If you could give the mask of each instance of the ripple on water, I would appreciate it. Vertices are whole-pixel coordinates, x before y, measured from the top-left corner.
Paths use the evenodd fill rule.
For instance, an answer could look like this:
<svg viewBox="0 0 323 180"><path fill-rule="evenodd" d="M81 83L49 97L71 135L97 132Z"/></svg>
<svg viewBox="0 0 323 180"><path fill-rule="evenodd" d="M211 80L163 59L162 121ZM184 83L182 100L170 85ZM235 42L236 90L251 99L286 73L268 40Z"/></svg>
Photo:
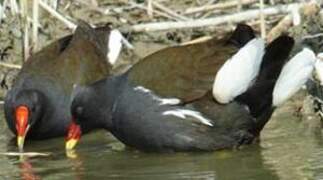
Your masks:
<svg viewBox="0 0 323 180"><path fill-rule="evenodd" d="M323 175L323 157L322 144L321 140L305 134L298 121L289 113L282 111L278 111L263 132L261 144L248 146L238 151L223 151L212 153L178 153L172 154L142 153L132 150L125 150L123 146L105 132L100 131L82 137L82 141L78 146L76 151L77 157L71 160L65 156L64 143L64 138L60 138L44 141L38 141L28 142L26 145L26 151L48 152L52 152L54 156L48 157L38 157L26 159L23 161L12 157L0 156L0 179L25 179L29 178L56 179L145 179L149 180L170 179L253 179L271 180L280 179L322 179ZM17 149L14 143L9 143L12 136L8 130L2 117L0 124L0 147L1 151L13 151Z"/></svg>

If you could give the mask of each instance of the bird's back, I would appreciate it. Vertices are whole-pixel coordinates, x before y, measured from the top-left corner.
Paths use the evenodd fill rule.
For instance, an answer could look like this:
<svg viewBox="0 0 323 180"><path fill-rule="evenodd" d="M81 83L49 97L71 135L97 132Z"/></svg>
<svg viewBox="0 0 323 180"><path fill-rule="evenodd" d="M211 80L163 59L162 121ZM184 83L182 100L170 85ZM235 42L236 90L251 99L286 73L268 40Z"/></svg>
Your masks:
<svg viewBox="0 0 323 180"><path fill-rule="evenodd" d="M71 121L69 109L71 101L71 96L74 85L86 85L103 78L109 74L111 68L107 61L106 57L107 47L103 47L103 43L97 42L108 40L107 36L109 36L110 30L106 29L105 35L102 28L96 31L87 24L81 21L74 34L62 38L52 43L30 57L24 65L16 78L12 87L6 96L5 104L6 118L10 123L15 120L11 112L16 97L19 92L27 90L36 90L40 92L45 96L47 108L42 121L47 123L41 123L31 129L29 135L37 137L46 138L45 134L52 136L64 135L67 124ZM14 125L11 129L15 132ZM104 37L97 37L97 35L104 36Z"/></svg>

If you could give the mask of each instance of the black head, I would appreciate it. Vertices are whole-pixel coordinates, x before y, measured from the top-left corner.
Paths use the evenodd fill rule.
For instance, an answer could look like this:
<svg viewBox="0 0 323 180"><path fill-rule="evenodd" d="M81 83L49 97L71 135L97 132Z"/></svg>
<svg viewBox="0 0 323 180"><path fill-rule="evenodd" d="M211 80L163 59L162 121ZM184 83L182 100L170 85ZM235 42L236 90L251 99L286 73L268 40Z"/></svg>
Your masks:
<svg viewBox="0 0 323 180"><path fill-rule="evenodd" d="M71 106L71 112L73 119L74 122L82 126L83 127L94 126L94 123L93 114L96 114L95 108L92 108L91 102L94 102L90 99L95 98L95 94L87 87L77 87L77 91L75 97L73 97L73 100Z"/></svg>
<svg viewBox="0 0 323 180"><path fill-rule="evenodd" d="M41 119L44 113L45 107L46 109L45 102L46 100L44 94L37 90L22 90L15 95L11 100L6 102L6 113L8 118L8 123L12 130L16 132L17 138L17 142L19 149L23 149L24 140L29 130L33 128Z"/></svg>
<svg viewBox="0 0 323 180"><path fill-rule="evenodd" d="M104 98L100 92L99 94L100 88L94 88L91 86L79 87L74 88L72 95L72 100L71 109L72 119L71 123L67 130L66 139L65 137L66 145L66 150L70 150L74 148L81 137L81 134L88 131L100 128L109 128L105 122L109 122L109 118L105 115L110 111L103 111L107 108L104 105Z"/></svg>
<svg viewBox="0 0 323 180"><path fill-rule="evenodd" d="M93 129L96 129L100 127L100 119L99 121L100 116L97 104L95 102L97 98L97 95L94 90L90 87L80 87L78 86L74 88L72 95L71 113L72 117L71 124L69 125L65 139L65 147L68 151L74 148L80 139L82 133L89 131Z"/></svg>
<svg viewBox="0 0 323 180"><path fill-rule="evenodd" d="M16 110L20 107L26 107L28 110L28 124L31 127L39 121L43 115L45 106L44 105L45 97L42 92L41 92L37 90L24 90L17 93L17 94L13 102L13 106L12 107L14 112L16 113ZM16 122L17 124L17 120L16 118Z"/></svg>
<svg viewBox="0 0 323 180"><path fill-rule="evenodd" d="M102 128L107 128L107 124L105 123L109 121L109 107L106 106L106 102L105 97L108 92L104 93L102 91L102 87L92 86L86 86L82 87L78 87L74 89L74 95L71 106L71 112L74 123L81 125L82 131L88 131L93 129Z"/></svg>
<svg viewBox="0 0 323 180"><path fill-rule="evenodd" d="M74 89L72 95L72 102L71 106L72 122L68 129L66 140L66 150L73 149L80 138L81 132L79 131L86 132L96 129L100 128L104 128L111 131L112 125L112 120L115 98L116 86L115 81L108 78L96 82L89 86L82 86L84 87L76 86Z"/></svg>

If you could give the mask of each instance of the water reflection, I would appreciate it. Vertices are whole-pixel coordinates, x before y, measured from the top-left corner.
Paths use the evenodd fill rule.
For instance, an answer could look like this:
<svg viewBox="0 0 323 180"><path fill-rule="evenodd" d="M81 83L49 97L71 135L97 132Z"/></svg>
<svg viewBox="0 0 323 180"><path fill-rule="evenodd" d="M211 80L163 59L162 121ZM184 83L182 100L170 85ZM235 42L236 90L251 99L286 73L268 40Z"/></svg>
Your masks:
<svg viewBox="0 0 323 180"><path fill-rule="evenodd" d="M288 106L280 109L267 126L262 135L262 139L264 139L261 144L264 148L262 152L264 158L265 164L270 164L281 179L316 179L314 175L321 171L321 168L313 163L314 162L321 164L323 163L323 156L320 156L323 147L321 134L310 132L307 126L296 117L291 116L291 111Z"/></svg>
<svg viewBox="0 0 323 180"><path fill-rule="evenodd" d="M30 158L24 157L15 165L20 169L21 179L39 179L43 178L58 179L100 179L121 178L126 179L130 178L151 180L168 179L265 179L279 179L270 166L264 164L261 149L258 145L248 146L242 150L234 151L223 151L212 153L176 153L172 154L144 153L133 150L120 149L116 140L107 138L107 133L102 133L92 134L84 138L76 151L65 154L62 139L57 139L45 141L41 141L29 142L26 147L26 151L53 152L53 156L49 158L38 157ZM13 151L17 148L12 145L7 145L8 151ZM12 157L7 160L13 161Z"/></svg>
<svg viewBox="0 0 323 180"><path fill-rule="evenodd" d="M275 115L272 121L265 130L262 137L262 143L259 145L248 146L240 150L232 151L225 151L210 153L179 153L171 154L143 153L132 150L126 150L114 145L119 143L108 136L106 132L98 132L84 136L73 155L74 158L68 158L65 151L63 138L59 138L45 141L35 141L27 142L25 147L27 152L33 151L40 152L51 152L53 155L49 157L36 157L20 159L15 157L0 156L0 179L75 179L79 180L92 179L145 179L149 180L180 179L249 179L319 179L323 177L323 163L322 138L304 135L303 130L299 122L292 118L290 114L284 114ZM5 133L6 127L4 121L0 121L0 148L1 152L18 151L15 144L8 143L12 136Z"/></svg>
<svg viewBox="0 0 323 180"><path fill-rule="evenodd" d="M37 180L41 179L35 172L33 169L33 167L28 157L25 157L21 156L19 162L20 160L19 167L21 171L21 179L26 180Z"/></svg>
<svg viewBox="0 0 323 180"><path fill-rule="evenodd" d="M107 148L104 153L92 152L85 152L81 150L80 153L73 154L69 160L71 164L71 169L74 173L75 179L86 179L95 178L100 179L119 178L152 179L156 180L161 179L185 179L263 179L279 179L270 166L264 165L260 146L253 146L237 151L224 151L212 153L186 153L164 154L144 153L126 150L117 152Z"/></svg>
<svg viewBox="0 0 323 180"><path fill-rule="evenodd" d="M233 153L232 157L220 159L219 161L215 162L215 169L220 180L221 179L237 179L235 178L244 179L270 179L274 180L279 178L274 170L272 170L272 167L264 164L261 147L257 145L253 145L252 147L247 147L246 149Z"/></svg>
<svg viewBox="0 0 323 180"><path fill-rule="evenodd" d="M78 180L82 180L82 176L84 169L83 165L83 161L81 157L79 156L75 150L68 150L70 151L66 151L66 157L69 158L69 162L71 163L71 169L74 173L74 179Z"/></svg>

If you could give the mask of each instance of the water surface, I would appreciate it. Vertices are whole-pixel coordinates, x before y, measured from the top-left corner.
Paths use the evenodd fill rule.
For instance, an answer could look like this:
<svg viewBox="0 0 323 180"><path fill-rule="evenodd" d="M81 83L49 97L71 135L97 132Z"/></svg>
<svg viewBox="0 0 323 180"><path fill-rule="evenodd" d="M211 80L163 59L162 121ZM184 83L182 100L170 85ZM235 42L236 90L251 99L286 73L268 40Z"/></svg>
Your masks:
<svg viewBox="0 0 323 180"><path fill-rule="evenodd" d="M292 115L290 108L286 107L278 111L263 131L260 144L248 146L240 150L213 152L215 153L175 153L171 154L143 153L133 150L125 150L122 145L107 133L103 131L99 131L83 137L81 142L77 147L75 154L78 157L72 158L67 158L64 149L64 139L60 138L44 141L38 141L28 142L25 147L26 151L49 152L54 153L49 157L37 157L20 159L15 157L0 156L0 179L74 179L78 180L87 179L144 179L148 180L179 179L210 179L233 180L242 179L269 180L282 179L286 180L309 179L323 179L323 144L321 138L305 132L306 131L299 119ZM0 152L17 151L12 135L7 128L3 118L2 110L1 108L0 125Z"/></svg>

